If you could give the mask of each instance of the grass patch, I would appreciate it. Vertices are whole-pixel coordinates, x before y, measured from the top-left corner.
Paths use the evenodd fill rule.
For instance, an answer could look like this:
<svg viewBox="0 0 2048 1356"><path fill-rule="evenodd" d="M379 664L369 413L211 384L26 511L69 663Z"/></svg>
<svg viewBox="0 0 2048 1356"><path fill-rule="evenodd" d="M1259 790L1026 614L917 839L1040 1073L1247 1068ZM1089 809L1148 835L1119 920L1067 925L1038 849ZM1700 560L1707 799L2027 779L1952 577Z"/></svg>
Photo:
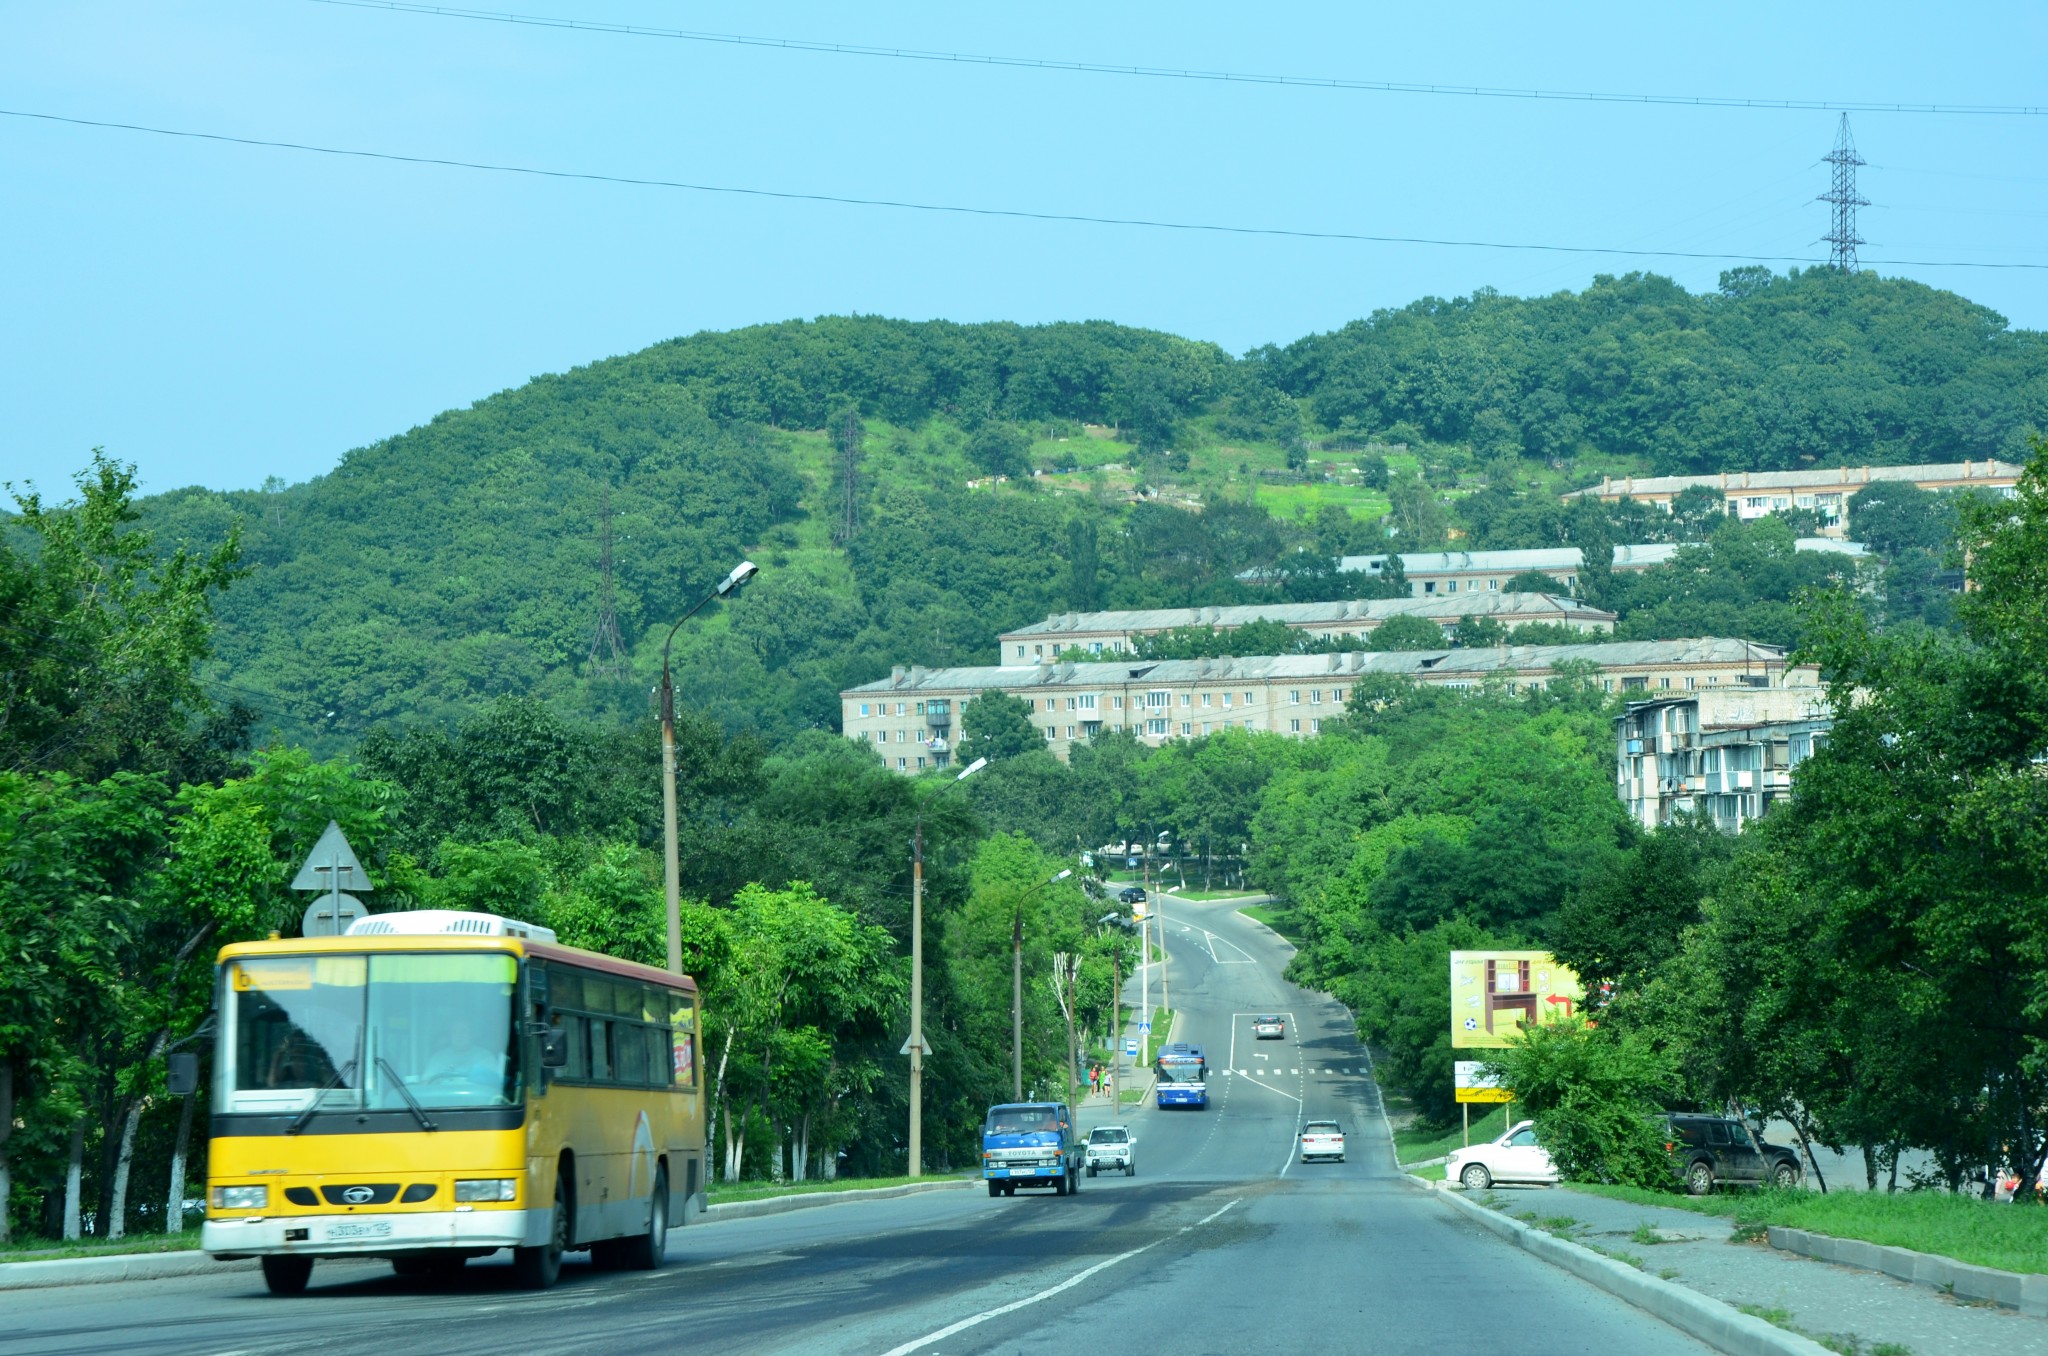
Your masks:
<svg viewBox="0 0 2048 1356"><path fill-rule="evenodd" d="M1428 1167L1409 1170L1408 1175L1427 1181L1447 1181L1445 1165L1437 1164Z"/></svg>
<svg viewBox="0 0 2048 1356"><path fill-rule="evenodd" d="M957 1173L927 1173L921 1179L902 1176L891 1177L822 1179L793 1182L744 1181L736 1184L714 1184L707 1189L709 1204L722 1204L784 1196L888 1187L971 1176Z"/></svg>
<svg viewBox="0 0 2048 1356"><path fill-rule="evenodd" d="M1299 949L1301 943L1301 934L1293 918L1292 911L1273 904L1245 906L1236 911L1267 926Z"/></svg>
<svg viewBox="0 0 2048 1356"><path fill-rule="evenodd" d="M1644 1222L1638 1224L1630 1236L1631 1241L1639 1245L1651 1246L1661 1244L1664 1240L1650 1223Z"/></svg>
<svg viewBox="0 0 2048 1356"><path fill-rule="evenodd" d="M1333 482L1311 482L1303 484L1259 484L1254 493L1254 502L1276 517L1295 518L1304 514L1311 517L1326 506L1337 505L1361 520L1376 521L1390 510L1391 504L1387 494L1358 485Z"/></svg>
<svg viewBox="0 0 2048 1356"><path fill-rule="evenodd" d="M0 1249L0 1263L53 1260L103 1256L163 1253L195 1250L200 1246L200 1228L194 1227L173 1235L157 1234L138 1234L115 1240L88 1239L71 1242L39 1240Z"/></svg>
<svg viewBox="0 0 2048 1356"><path fill-rule="evenodd" d="M1737 1236L1760 1237L1763 1230L1773 1225L1925 1252L1972 1264L2015 1272L2048 1273L2048 1210L1983 1201L1941 1192L1900 1193L1783 1191L1729 1191L1705 1197L1657 1193L1636 1188L1574 1183L1570 1188L1641 1204L1683 1209L1732 1219Z"/></svg>
<svg viewBox="0 0 2048 1356"><path fill-rule="evenodd" d="M1252 891L1227 889L1211 890L1188 889L1174 891L1168 898L1201 902L1233 899L1245 897L1257 893Z"/></svg>
<svg viewBox="0 0 2048 1356"><path fill-rule="evenodd" d="M1856 1334L1835 1334L1815 1332L1794 1324L1790 1311L1780 1307L1744 1303L1737 1306L1742 1312L1762 1319L1784 1330L1806 1337L1840 1356L1912 1356L1911 1348L1903 1344L1891 1342L1867 1344Z"/></svg>
<svg viewBox="0 0 2048 1356"><path fill-rule="evenodd" d="M1155 1010L1152 1021L1153 1029L1144 1039L1142 1066L1149 1067L1155 1062L1159 1048L1171 1042L1171 1034L1175 1016L1174 1010L1162 1008Z"/></svg>
<svg viewBox="0 0 2048 1356"><path fill-rule="evenodd" d="M1411 1128L1396 1131L1394 1137L1397 1158L1404 1163L1445 1155L1464 1144L1463 1130L1455 1127L1448 1132ZM1472 1143L1483 1143L1500 1135L1506 1128L1506 1106L1495 1104L1486 1114L1474 1117L1471 1127Z"/></svg>

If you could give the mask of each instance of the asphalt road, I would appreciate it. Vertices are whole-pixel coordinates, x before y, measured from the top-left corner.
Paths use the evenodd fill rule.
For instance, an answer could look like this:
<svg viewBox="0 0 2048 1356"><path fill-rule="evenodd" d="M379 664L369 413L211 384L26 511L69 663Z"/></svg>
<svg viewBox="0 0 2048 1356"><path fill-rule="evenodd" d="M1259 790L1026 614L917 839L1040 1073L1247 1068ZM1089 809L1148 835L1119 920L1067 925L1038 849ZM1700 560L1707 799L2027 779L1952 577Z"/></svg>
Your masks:
<svg viewBox="0 0 2048 1356"><path fill-rule="evenodd" d="M0 1294L0 1353L324 1353L328 1356L672 1351L934 1353L1177 1349L1190 1352L1441 1353L1448 1351L1698 1353L1708 1348L1487 1234L1398 1178L1369 1063L1341 1009L1282 980L1285 945L1225 904L1166 903L1176 1037L1204 1044L1217 1071L1206 1111L1126 1111L1137 1140L1138 1175L1086 1178L1077 1196L991 1199L978 1189L808 1209L761 1219L693 1224L672 1234L667 1268L654 1273L600 1273L572 1259L552 1292L517 1291L504 1258L478 1260L450 1281L400 1280L383 1263L319 1263L306 1296L273 1299L253 1272ZM1347 1130L1347 1162L1300 1164L1292 1150L1302 1119L1337 1118ZM1288 1017L1287 1039L1254 1041L1248 1018L1269 1011Z"/></svg>

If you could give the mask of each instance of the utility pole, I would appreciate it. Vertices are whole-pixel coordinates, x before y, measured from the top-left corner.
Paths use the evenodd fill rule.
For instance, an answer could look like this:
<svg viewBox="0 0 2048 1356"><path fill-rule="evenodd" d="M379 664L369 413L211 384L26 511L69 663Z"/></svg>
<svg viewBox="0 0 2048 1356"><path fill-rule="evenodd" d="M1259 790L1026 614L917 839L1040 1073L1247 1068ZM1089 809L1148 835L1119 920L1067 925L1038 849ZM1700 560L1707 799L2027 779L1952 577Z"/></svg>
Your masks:
<svg viewBox="0 0 2048 1356"><path fill-rule="evenodd" d="M910 1073L908 1119L907 1175L913 1178L922 1176L922 1084L923 1062L926 1045L922 1030L922 907L923 885L923 815L925 806L921 806L915 824L913 839L912 973L911 984L911 1028L903 1050L910 1058ZM978 758L955 776L949 786L963 781L986 765L986 758Z"/></svg>
<svg viewBox="0 0 2048 1356"><path fill-rule="evenodd" d="M1111 1090L1112 1112L1120 1113L1119 1077L1123 1058L1121 1000L1120 954L1112 947L1112 986L1110 1014L1108 1025L1112 1055L1110 1080Z"/></svg>
<svg viewBox="0 0 2048 1356"><path fill-rule="evenodd" d="M1021 1055L1022 1016L1022 909L1021 901L1013 917L1013 1101L1022 1101L1023 1093Z"/></svg>
<svg viewBox="0 0 2048 1356"><path fill-rule="evenodd" d="M1855 170L1867 162L1858 155L1853 142L1847 113L1842 113L1838 125L1838 135L1831 152L1823 158L1832 166L1830 190L1816 199L1832 205L1830 231L1821 238L1830 244L1829 266L1845 273L1857 272L1858 266L1856 247L1865 242L1857 235L1856 208L1870 204L1857 193Z"/></svg>

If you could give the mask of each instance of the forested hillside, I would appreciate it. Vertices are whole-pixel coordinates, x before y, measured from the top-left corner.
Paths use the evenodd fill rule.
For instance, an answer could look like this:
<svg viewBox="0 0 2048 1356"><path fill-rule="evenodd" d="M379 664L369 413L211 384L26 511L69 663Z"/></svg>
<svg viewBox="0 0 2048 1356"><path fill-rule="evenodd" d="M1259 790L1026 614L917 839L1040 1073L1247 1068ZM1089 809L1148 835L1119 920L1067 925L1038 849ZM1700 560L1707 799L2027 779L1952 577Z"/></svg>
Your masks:
<svg viewBox="0 0 2048 1356"><path fill-rule="evenodd" d="M1331 556L1394 546L1522 546L1708 533L1710 523L1566 512L1556 494L1605 473L2022 456L2027 431L2048 425L2048 343L1949 293L1870 276L1737 270L1708 296L1639 274L1544 298L1428 300L1237 360L1214 346L1101 322L1031 326L840 317L692 336L532 382L348 455L330 476L243 493L174 491L142 506L160 543L217 541L239 519L250 572L224 594L209 687L254 709L259 726L333 750L387 721L454 720L482 698L535 694L580 717L642 713L666 627L744 552L765 568L740 605L697 622L676 641L685 704L773 739L836 722L835 692L902 662L989 662L995 632L1057 610L1357 595L1360 581L1331 575ZM1791 592L1821 571L1790 559L1789 534L1709 542L1690 568L1615 586L1629 635L1729 630L1791 640ZM613 596L629 663L592 651L604 600L598 541L608 503L614 540ZM1929 582L1946 542L1938 540L1889 591L1912 617L1946 615ZM1262 587L1237 576L1277 564Z"/></svg>

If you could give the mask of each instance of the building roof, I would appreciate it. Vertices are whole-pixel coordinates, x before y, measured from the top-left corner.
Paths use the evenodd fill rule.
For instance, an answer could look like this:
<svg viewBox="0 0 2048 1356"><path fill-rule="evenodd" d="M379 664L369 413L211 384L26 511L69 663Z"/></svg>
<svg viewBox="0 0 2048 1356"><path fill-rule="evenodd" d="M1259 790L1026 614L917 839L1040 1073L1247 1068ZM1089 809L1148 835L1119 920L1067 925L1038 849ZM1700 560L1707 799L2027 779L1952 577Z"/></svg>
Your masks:
<svg viewBox="0 0 2048 1356"><path fill-rule="evenodd" d="M1107 611L1062 614L1004 633L1004 638L1025 638L1077 633L1162 631L1197 624L1228 629L1263 620L1294 626L1337 625L1351 620L1375 624L1398 614L1440 619L1479 615L1512 616L1521 620L1574 620L1611 623L1616 616L1571 598L1541 593L1488 593L1426 597Z"/></svg>
<svg viewBox="0 0 2048 1356"><path fill-rule="evenodd" d="M1598 484L1564 496L1654 495L1673 494L1686 488L1700 486L1724 490L1794 490L1891 481L2016 481L2023 469L2015 464L1993 460L1935 464L1847 467L1790 471L1765 471L1604 479Z"/></svg>
<svg viewBox="0 0 2048 1356"><path fill-rule="evenodd" d="M1583 558L1578 546L1534 549L1404 553L1400 557L1405 572L1411 576L1446 573L1517 573L1529 570L1579 570ZM1613 559L1614 569L1645 568L1670 561L1681 547L1695 543L1616 544ZM1798 537L1796 550L1833 552L1853 556L1867 555L1867 547L1860 543L1820 537ZM1348 571L1380 572L1385 566L1387 555L1342 556L1338 568Z"/></svg>
<svg viewBox="0 0 2048 1356"><path fill-rule="evenodd" d="M1463 674L1478 678L1504 668L1519 671L1547 669L1568 661L1592 662L1603 669L1749 664L1784 665L1784 649L1727 637L1662 641L1630 641L1575 645L1529 645L1307 655L1265 656L1186 660L1058 663L940 668L907 667L886 678L842 690L842 698L875 693L951 693L1048 687L1099 688L1285 679L1354 678L1364 674L1442 675Z"/></svg>

